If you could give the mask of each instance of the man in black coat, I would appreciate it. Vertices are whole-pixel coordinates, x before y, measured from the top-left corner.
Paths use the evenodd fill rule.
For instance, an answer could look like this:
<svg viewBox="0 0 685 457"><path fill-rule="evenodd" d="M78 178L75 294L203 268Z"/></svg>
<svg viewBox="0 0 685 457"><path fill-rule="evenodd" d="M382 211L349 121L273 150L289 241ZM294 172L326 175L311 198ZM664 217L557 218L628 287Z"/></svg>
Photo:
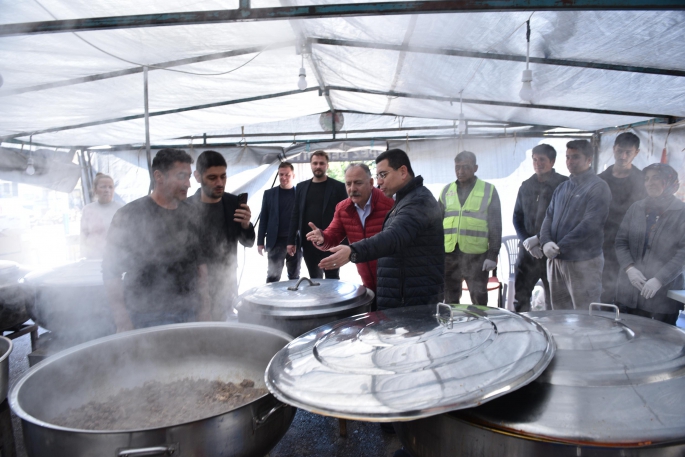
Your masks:
<svg viewBox="0 0 685 457"><path fill-rule="evenodd" d="M257 239L258 252L261 256L266 249L268 262L267 277L266 283L277 282L281 279L284 262L286 266L289 280L299 279L302 254L301 249L297 249L296 255L288 255L287 250L287 240L295 201L294 168L290 162L283 162L278 167L279 186L268 190L264 192Z"/></svg>
<svg viewBox="0 0 685 457"><path fill-rule="evenodd" d="M240 204L237 196L224 191L227 179L226 173L227 163L220 153L211 150L202 152L198 158L194 175L201 187L194 196L188 200L199 209L207 239L203 241L209 246L207 258L209 292L212 303L212 319L219 321L226 320L238 294L237 271L237 242L246 247L252 247L255 240L254 225L250 222L251 214L248 204Z"/></svg>
<svg viewBox="0 0 685 457"><path fill-rule="evenodd" d="M632 204L646 197L643 172L638 168L631 164L639 152L640 140L635 134L628 132L623 132L616 137L613 148L615 163L598 175L602 179L608 184L611 191L612 198L607 219L604 228L604 242L603 246L604 262L602 277L602 287L601 302L613 304L615 300L617 279L620 267L615 248L615 242L618 231L624 217Z"/></svg>
<svg viewBox="0 0 685 457"><path fill-rule="evenodd" d="M329 249L334 254L319 263L320 268L338 268L348 262L358 263L378 259L377 274L377 305L379 310L399 307L421 305L433 305L443 300L445 255L442 211L437 201L429 190L423 186L423 177L415 176L406 153L399 149L391 149L379 155L376 160L377 172L376 178L381 190L389 197L396 196L396 203L387 215L381 233L347 246L342 245Z"/></svg>
<svg viewBox="0 0 685 457"><path fill-rule="evenodd" d="M513 216L513 224L519 239L519 250L515 270L515 296L514 307L517 312L526 312L531 310L531 298L532 292L538 280L542 280L547 308L551 310L550 292L546 269L546 259L543 254L539 239L540 230L548 207L555 189L568 178L557 173L553 168L556 158L556 150L548 144L540 144L532 149L532 157L535 174L522 183L518 193Z"/></svg>
<svg viewBox="0 0 685 457"><path fill-rule="evenodd" d="M287 253L294 256L301 247L303 251L303 255L309 274L309 278L324 278L324 271L318 265L321 260L329 256L329 252L321 251L306 241L306 234L312 230L311 225L324 229L329 225L333 218L336 206L339 202L348 198L345 185L341 182L327 176L329 158L325 151L319 150L312 153L310 164L314 177L310 180L301 182L296 186L295 200L288 237ZM339 267L331 270L325 270L326 279L339 279Z"/></svg>

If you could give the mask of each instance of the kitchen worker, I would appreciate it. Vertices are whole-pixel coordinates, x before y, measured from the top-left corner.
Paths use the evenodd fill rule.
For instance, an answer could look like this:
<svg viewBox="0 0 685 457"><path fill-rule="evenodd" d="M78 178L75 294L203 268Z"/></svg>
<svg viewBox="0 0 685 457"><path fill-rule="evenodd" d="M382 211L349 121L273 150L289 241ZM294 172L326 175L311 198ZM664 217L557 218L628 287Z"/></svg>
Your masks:
<svg viewBox="0 0 685 457"><path fill-rule="evenodd" d="M395 203L393 199L385 196L381 190L374 187L374 180L368 165L361 163L351 163L345 171L345 185L349 198L344 200L337 205L332 222L323 231L310 222L312 231L307 234L307 240L313 243L319 250L326 250L338 245L346 238L352 243L368 238L380 232L387 214ZM377 284L377 260L357 263L357 270L362 279L363 285L375 293Z"/></svg>
<svg viewBox="0 0 685 457"><path fill-rule="evenodd" d="M523 182L518 192L513 215L513 224L520 242L515 268L515 290L514 307L517 312L526 312L531 311L531 294L538 281L542 280L544 291L546 308L551 309L549 284L547 279L546 262L539 239L539 232L545 217L546 211L556 187L569 178L557 173L553 168L556 158L556 150L548 144L541 144L532 148L532 160L535 173L530 178Z"/></svg>
<svg viewBox="0 0 685 457"><path fill-rule="evenodd" d="M108 233L102 267L103 278L117 332L166 324L211 320L210 305L207 282L206 246L196 207L186 201L190 182L192 158L180 149L162 149L156 154L151 167L154 184L152 193L123 206L114 216Z"/></svg>
<svg viewBox="0 0 685 457"><path fill-rule="evenodd" d="M434 305L443 300L444 276L444 240L442 228L442 212L431 192L423 185L423 177L414 175L407 153L399 149L390 149L380 154L376 159L376 178L381 191L388 197L395 196L395 203L387 215L380 232L373 236L347 245L340 245L329 249L332 255L322 260L318 266L325 269L340 267L348 262L361 263L377 260L377 306L378 310L417 305Z"/></svg>
<svg viewBox="0 0 685 457"><path fill-rule="evenodd" d="M106 235L114 215L123 205L113 200L115 186L112 177L102 173L97 173L94 180L93 185L96 201L85 206L82 211L81 221L80 240L81 256L91 259L102 259L106 241Z"/></svg>
<svg viewBox="0 0 685 457"><path fill-rule="evenodd" d="M279 282L285 264L289 281L299 279L302 255L302 249L296 249L295 254L291 256L287 251L287 240L295 199L295 187L294 182L295 176L293 164L284 161L279 165L278 172L279 186L264 191L261 212L259 218L260 222L257 236L258 252L260 256L266 250L268 263L266 283Z"/></svg>
<svg viewBox="0 0 685 457"><path fill-rule="evenodd" d="M445 303L459 303L462 295L462 281L466 281L470 295L473 304L486 306L488 302L487 287L489 272L496 268L496 263L501 245L502 226L500 201L495 186L476 177L478 167L475 154L468 151L461 151L454 159L457 180L445 186L440 195L439 202L443 217L445 260Z"/></svg>
<svg viewBox="0 0 685 457"><path fill-rule="evenodd" d="M319 227L327 227L332 220L337 204L347 198L344 184L326 175L329 165L328 155L325 151L319 150L312 153L310 164L313 175L312 179L301 182L296 186L295 195L295 201L289 230L287 250L288 254L294 256L302 248L304 260L308 270L310 278L323 278L325 273L326 279L339 279L339 268L323 270L318 266L320 261L330 253L321 251L305 240L307 233L311 231L310 222Z"/></svg>
<svg viewBox="0 0 685 457"><path fill-rule="evenodd" d="M628 132L623 132L616 137L613 148L615 163L598 175L602 179L608 184L612 198L609 209L609 213L604 228L604 239L603 248L604 264L602 276L602 287L601 302L613 304L615 300L616 284L620 268L615 249L615 239L622 221L628 210L633 203L646 197L643 174L639 168L631 164L639 152L640 140L635 134Z"/></svg>
<svg viewBox="0 0 685 457"><path fill-rule="evenodd" d="M197 160L194 176L201 188L188 200L199 209L199 216L207 237L204 241L210 248L206 256L209 293L212 304L212 319L216 321L225 321L231 312L238 293L237 268L237 247L238 243L245 247L253 247L255 240L255 231L251 220L251 212L248 204L241 204L236 195L224 192L227 179L226 171L227 164L223 156L215 151L209 150L201 153Z"/></svg>
<svg viewBox="0 0 685 457"><path fill-rule="evenodd" d="M593 153L590 143L586 140L575 140L567 143L566 164L571 175L570 179L560 184L554 192L540 231L540 242L543 247L543 252L548 259L547 266L547 274L550 287L552 309L589 309L590 304L600 300L603 262L602 245L604 241L603 229L608 215L611 198L611 192L607 183L598 177L591 168Z"/></svg>

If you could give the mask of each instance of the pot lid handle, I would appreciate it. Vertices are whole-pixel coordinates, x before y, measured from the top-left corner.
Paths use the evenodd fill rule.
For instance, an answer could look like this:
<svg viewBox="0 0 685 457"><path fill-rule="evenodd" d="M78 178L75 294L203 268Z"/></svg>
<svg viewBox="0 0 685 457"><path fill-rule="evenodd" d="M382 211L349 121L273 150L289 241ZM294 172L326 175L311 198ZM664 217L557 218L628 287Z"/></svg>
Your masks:
<svg viewBox="0 0 685 457"><path fill-rule="evenodd" d="M434 316L440 324L447 324L447 328L452 328L454 320L453 308L448 304L441 302L436 305L436 313ZM440 312L441 307L446 308L450 313L447 315Z"/></svg>
<svg viewBox="0 0 685 457"><path fill-rule="evenodd" d="M615 312L615 316L614 320L616 321L620 321L620 315L619 308L615 305L611 304L597 303L591 303L589 307L589 315L593 315L592 311L594 306L594 308L607 307L613 308Z"/></svg>
<svg viewBox="0 0 685 457"><path fill-rule="evenodd" d="M321 284L317 282L314 282L310 279L306 277L301 277L295 286L288 287L287 290L293 291L297 291L300 285L304 280L308 281L310 286L318 286Z"/></svg>

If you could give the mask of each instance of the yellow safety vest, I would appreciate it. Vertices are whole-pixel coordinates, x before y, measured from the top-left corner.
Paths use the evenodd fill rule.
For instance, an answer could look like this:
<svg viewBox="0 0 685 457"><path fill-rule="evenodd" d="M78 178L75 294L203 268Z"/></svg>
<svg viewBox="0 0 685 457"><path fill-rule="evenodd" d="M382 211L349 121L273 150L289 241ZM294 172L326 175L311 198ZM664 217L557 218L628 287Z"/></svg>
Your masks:
<svg viewBox="0 0 685 457"><path fill-rule="evenodd" d="M474 187L462 207L458 197L456 181L445 187L441 193L440 200L445 209L443 222L445 249L446 253L453 252L458 244L461 252L469 254L481 254L486 252L488 248L488 232L487 211L492 198L493 186L477 178Z"/></svg>

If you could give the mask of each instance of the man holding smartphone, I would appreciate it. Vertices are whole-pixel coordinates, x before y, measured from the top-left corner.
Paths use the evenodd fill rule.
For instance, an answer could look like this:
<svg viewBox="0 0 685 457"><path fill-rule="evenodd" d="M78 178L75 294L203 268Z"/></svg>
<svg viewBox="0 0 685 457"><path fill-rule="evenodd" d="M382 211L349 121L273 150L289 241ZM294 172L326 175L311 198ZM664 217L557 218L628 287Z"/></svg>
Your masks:
<svg viewBox="0 0 685 457"><path fill-rule="evenodd" d="M208 271L209 293L212 304L212 319L218 321L226 320L238 294L237 273L237 242L246 247L252 247L255 240L254 225L250 222L251 214L247 201L247 194L235 195L224 192L227 179L226 172L227 164L223 156L215 151L208 150L201 153L197 160L194 176L201 187L189 200L201 210L203 224L207 234L208 256L207 261Z"/></svg>

